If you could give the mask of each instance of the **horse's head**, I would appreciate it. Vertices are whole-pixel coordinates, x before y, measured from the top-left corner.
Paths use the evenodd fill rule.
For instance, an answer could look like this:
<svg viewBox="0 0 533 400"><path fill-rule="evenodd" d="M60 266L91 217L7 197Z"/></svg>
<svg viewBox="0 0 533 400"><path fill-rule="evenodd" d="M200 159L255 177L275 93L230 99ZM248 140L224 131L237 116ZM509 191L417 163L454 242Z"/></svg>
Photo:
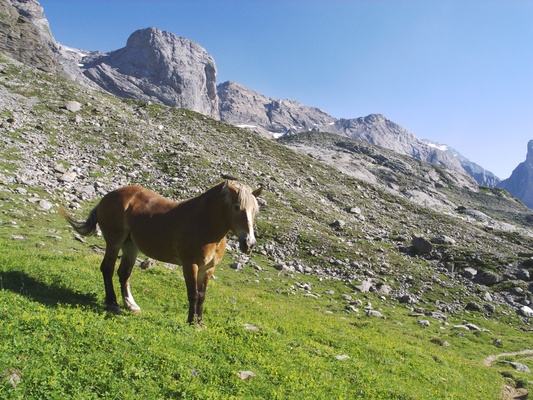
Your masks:
<svg viewBox="0 0 533 400"><path fill-rule="evenodd" d="M223 186L223 192L226 203L229 207L230 225L231 231L238 237L240 250L246 254L250 253L256 242L254 231L254 218L259 208L258 203L256 198L262 193L262 186L254 191L246 185L236 181L226 180Z"/></svg>

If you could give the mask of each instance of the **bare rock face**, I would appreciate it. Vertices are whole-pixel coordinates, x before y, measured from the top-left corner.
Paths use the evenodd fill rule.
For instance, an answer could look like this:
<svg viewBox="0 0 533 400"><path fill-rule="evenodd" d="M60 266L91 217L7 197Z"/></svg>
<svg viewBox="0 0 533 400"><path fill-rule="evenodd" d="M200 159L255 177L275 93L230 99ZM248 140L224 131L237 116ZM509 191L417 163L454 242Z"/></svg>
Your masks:
<svg viewBox="0 0 533 400"><path fill-rule="evenodd" d="M115 95L147 101L156 101L169 106L187 108L218 119L218 100L216 90L216 67L213 58L199 45L192 41L155 28L146 28L135 32L129 37L126 47L109 53L94 53L83 58L83 73L102 88Z"/></svg>
<svg viewBox="0 0 533 400"><path fill-rule="evenodd" d="M432 147L422 141L409 131L379 114L371 114L365 117L350 119L341 119L337 121L334 126L326 127L326 131L343 135L351 138L361 140L382 147L392 150L400 154L408 155L416 159L443 166L458 171L465 172L459 162L442 151Z"/></svg>
<svg viewBox="0 0 533 400"><path fill-rule="evenodd" d="M47 72L60 72L61 68L54 55L55 41L51 34L48 22L39 3L35 0L0 0L0 52L4 52L18 61Z"/></svg>
<svg viewBox="0 0 533 400"><path fill-rule="evenodd" d="M442 151L452 158L456 159L470 176L474 178L479 185L489 187L495 187L501 180L492 173L466 158L456 150L447 145L429 140L422 140L431 147L436 148Z"/></svg>
<svg viewBox="0 0 533 400"><path fill-rule="evenodd" d="M216 63L203 47L192 41L155 28L148 28L136 31L129 38L124 48L108 53L88 52L67 47L55 42L42 8L36 0L0 0L0 50L22 62L49 72L58 72L89 87L105 90L117 96L161 103L173 107L181 107L193 110L216 119L252 130L268 137L277 137L290 134L313 131L326 132L364 141L424 161L443 166L459 172L475 176L473 172L463 168L457 158L425 143L410 132L379 114L372 114L365 117L350 119L336 119L316 107L310 107L289 99L280 100L267 97L236 83L226 82L216 87Z"/></svg>
<svg viewBox="0 0 533 400"><path fill-rule="evenodd" d="M522 201L525 205L531 209L533 209L533 140L528 141L528 148L526 160L518 165L513 171L510 177L500 182L496 187L504 189L517 198Z"/></svg>
<svg viewBox="0 0 533 400"><path fill-rule="evenodd" d="M379 114L372 114L365 117L350 119L336 119L318 108L309 107L292 100L279 100L266 97L239 84L231 82L225 82L218 86L220 117L222 121L246 128L268 136L278 137L286 134L317 131L332 133L374 144L417 159L446 167L467 174L460 163L454 158L447 155L442 151L427 144L410 132Z"/></svg>
<svg viewBox="0 0 533 400"><path fill-rule="evenodd" d="M282 100L270 98L251 90L240 84L228 81L221 84L217 88L219 100L220 119L225 122L246 128L269 137L277 137L292 132L316 130L320 127L334 122L335 119L316 107L309 107L289 99Z"/></svg>

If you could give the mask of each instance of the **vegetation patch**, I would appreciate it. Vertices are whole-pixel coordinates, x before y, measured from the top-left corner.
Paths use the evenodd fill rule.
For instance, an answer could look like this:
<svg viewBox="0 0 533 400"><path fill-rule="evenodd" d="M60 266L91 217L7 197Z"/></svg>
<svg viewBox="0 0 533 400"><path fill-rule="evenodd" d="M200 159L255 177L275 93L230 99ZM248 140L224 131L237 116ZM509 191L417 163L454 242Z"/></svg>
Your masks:
<svg viewBox="0 0 533 400"><path fill-rule="evenodd" d="M367 145L351 148L351 154L378 161L384 177L404 169L411 172L372 186L315 157L190 111L116 98L2 59L3 87L7 90L1 124L7 128L0 151L0 378L0 398L32 398L306 398L403 399L497 398L507 377L524 386L528 375L497 364L484 366L482 361L495 354L521 352L531 341L531 319L517 312L520 305L532 300L530 281L526 281L532 242L528 211L511 199L484 192L476 193L454 186L446 171L404 158L395 160L384 150ZM131 287L143 313L112 315L102 309L103 283L99 269L104 243L101 237L78 238L59 215L55 206L70 207L75 218L83 219L104 193L124 185L139 184L178 200L198 195L219 181L222 174L235 175L252 187L262 185L261 209L256 219L258 244L250 257L235 253L235 239L229 235L228 251L209 286L204 315L207 327L199 331L186 323L187 295L180 269L157 262L153 268L134 270ZM487 215L482 222L452 209L445 213L409 200L407 192L424 189ZM522 274L521 283L498 282L490 287L463 275L469 266L477 273ZM429 253L418 253L410 241L417 237L433 238L446 235L456 244L435 244ZM337 139L310 132L307 137L325 148ZM71 99L80 102L82 109L74 114L63 107ZM429 171L439 179L439 186L426 180ZM501 222L513 223L516 231L507 230Z"/></svg>

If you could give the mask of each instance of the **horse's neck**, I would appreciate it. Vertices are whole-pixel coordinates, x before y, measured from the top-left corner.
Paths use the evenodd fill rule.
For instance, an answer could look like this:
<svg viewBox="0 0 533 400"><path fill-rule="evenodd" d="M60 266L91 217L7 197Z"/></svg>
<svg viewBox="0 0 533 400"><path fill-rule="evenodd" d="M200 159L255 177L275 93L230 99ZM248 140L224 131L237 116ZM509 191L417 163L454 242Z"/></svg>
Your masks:
<svg viewBox="0 0 533 400"><path fill-rule="evenodd" d="M218 193L213 193L209 196L202 195L188 201L191 202L191 212L194 210L196 222L208 229L214 240L219 241L223 239L231 229L229 221L227 207L218 197Z"/></svg>

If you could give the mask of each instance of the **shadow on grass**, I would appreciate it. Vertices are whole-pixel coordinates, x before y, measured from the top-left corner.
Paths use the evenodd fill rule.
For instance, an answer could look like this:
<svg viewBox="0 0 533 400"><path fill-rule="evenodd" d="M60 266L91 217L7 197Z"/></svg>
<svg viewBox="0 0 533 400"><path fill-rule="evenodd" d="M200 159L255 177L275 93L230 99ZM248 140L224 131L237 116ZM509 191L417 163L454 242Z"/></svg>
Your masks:
<svg viewBox="0 0 533 400"><path fill-rule="evenodd" d="M17 271L0 272L0 289L11 291L22 295L49 307L57 307L58 304L66 304L74 306L82 306L99 307L100 305L96 295L92 294L81 293L54 283L50 284L40 281L30 276L23 272Z"/></svg>

